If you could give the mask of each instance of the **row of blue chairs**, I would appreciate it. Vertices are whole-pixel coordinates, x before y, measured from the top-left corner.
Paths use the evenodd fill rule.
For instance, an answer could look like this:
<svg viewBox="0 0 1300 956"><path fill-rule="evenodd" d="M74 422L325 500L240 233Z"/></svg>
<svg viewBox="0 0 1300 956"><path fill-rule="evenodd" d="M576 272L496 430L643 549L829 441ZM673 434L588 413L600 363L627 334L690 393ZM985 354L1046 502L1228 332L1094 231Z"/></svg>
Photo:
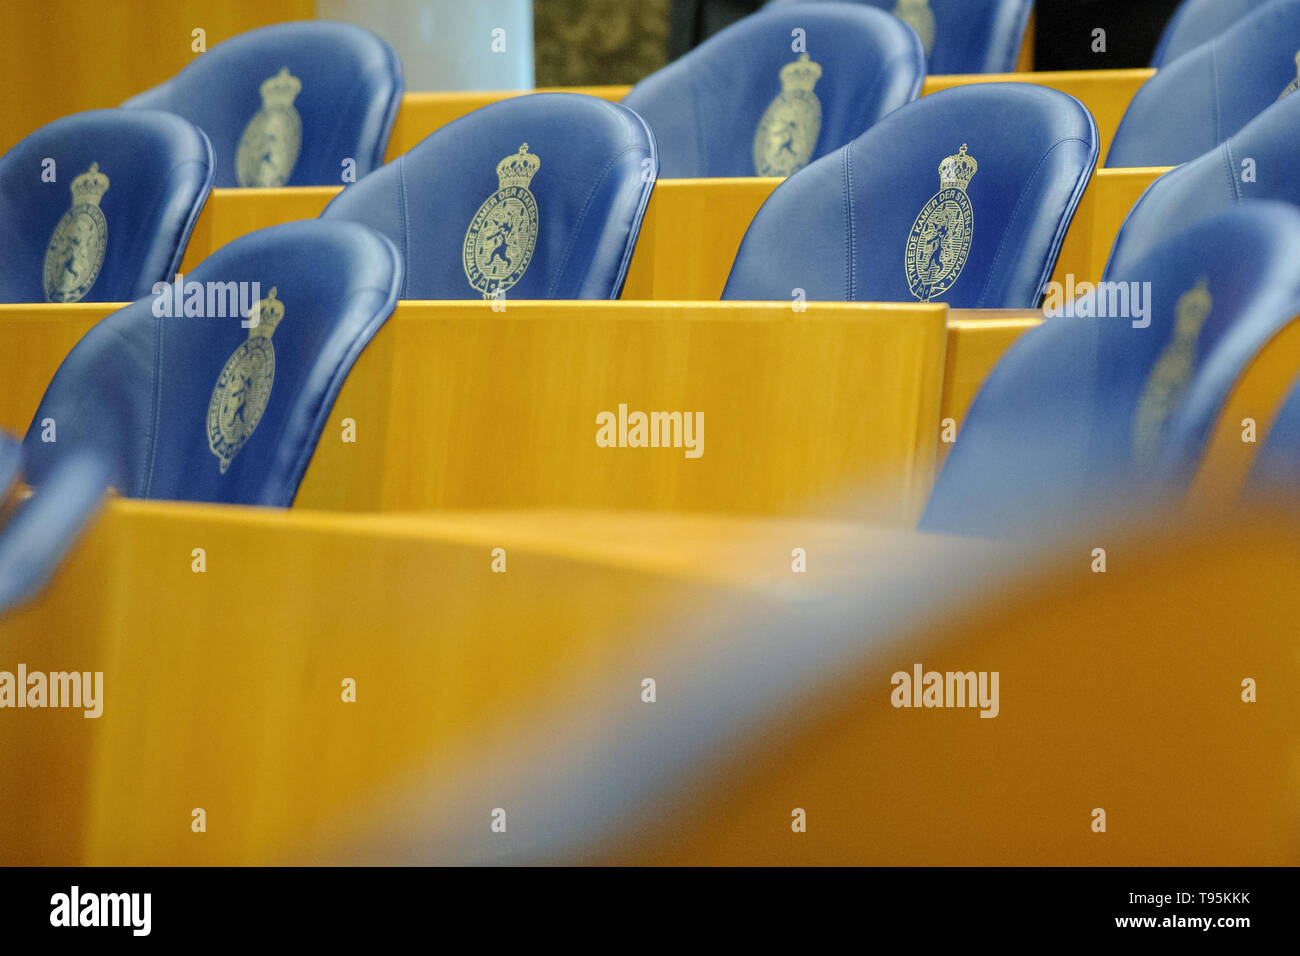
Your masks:
<svg viewBox="0 0 1300 956"><path fill-rule="evenodd" d="M897 109L843 147L788 178L763 205L745 236L723 294L728 299L788 300L798 292L813 300L945 301L956 307L1036 308L1098 154L1096 124L1077 99L1034 84L988 83L945 90ZM619 295L656 177L656 144L644 121L627 107L576 94L531 94L483 107L437 131L412 150L341 192L322 215L368 224L393 240L406 263L401 298L436 299L505 295L533 299L601 299ZM174 276L210 180L211 154L201 132L167 112L108 110L65 118L24 141L0 165L28 169L28 181L50 156L61 170L80 170L62 199L48 182L0 194L0 219L13 223L11 256L0 267L0 300L118 301L139 299ZM1163 238L1197 216L1245 198L1300 200L1300 180L1290 174L1300 98L1283 97L1224 142L1158 179L1134 207L1118 235L1107 271L1123 270ZM115 169L130 156L129 176L110 179L99 159ZM488 203L509 186L517 198ZM473 233L474 255L466 259L467 236Z"/></svg>
<svg viewBox="0 0 1300 956"><path fill-rule="evenodd" d="M789 300L798 288L809 299L944 301L963 307L1035 307L1098 155L1096 123L1077 99L1033 84L1004 83L964 86L919 100L889 114L866 133L784 182L758 214L737 259L725 297ZM619 296L657 175L656 142L642 117L624 106L581 94L539 93L493 103L449 124L403 155L340 192L321 216L368 224L394 241L406 265L400 297L415 299L499 297L538 299L599 299ZM0 220L13 222L14 253L0 268L0 299L11 301L122 301L139 299L173 278L211 179L211 153L201 132L166 112L108 110L64 118L30 137L0 163L0 174L25 169L26 187L0 199ZM75 170L67 194L36 179L45 156L60 170Z"/></svg>
<svg viewBox="0 0 1300 956"><path fill-rule="evenodd" d="M171 423L193 415L159 413L159 394L186 394L201 405L214 363L261 335L245 335L241 322L196 322L179 307L185 291L172 285L107 319L78 345L54 380L38 418L58 421L69 444L105 446L126 494L282 504L291 502L317 434L320 409L328 409L348 368L398 298L460 297L505 291L523 298L602 298L618 294L654 177L640 174L654 148L640 118L622 106L574 94L537 94L496 103L447 126L415 149L342 193L316 222L297 223L258 232L221 249L187 277L189 282L279 288L277 307L308 308L315 319L309 330L288 325L273 353L293 355L303 382L285 387L307 410L282 403L260 426L264 447L293 449L273 478L262 455L244 487L239 466L195 484L183 469L170 478L157 471L156 448L184 443L158 438ZM741 245L724 297L739 300L786 298L799 287L812 299L877 300L939 298L959 306L1036 305L1096 153L1095 131L1086 110L1069 96L1029 84L978 84L933 95L900 109L846 147L788 178L760 211ZM1162 177L1142 196L1121 232L1104 277L1109 283L1147 282L1150 258L1169 238L1208 212L1249 198L1300 201L1282 159L1296 135L1300 97L1277 103L1221 148ZM369 263L365 286L385 291L356 316L357 294L331 284L354 274L353 260ZM894 178L895 163L877 157L906 148L933 161L927 177ZM1256 156L1256 177L1220 195L1208 187L1218 177L1235 183L1233 155L1244 150ZM161 379L174 347L179 368L198 367L197 384L166 388ZM569 193L543 189L537 182L555 154L553 180L571 187ZM30 440L34 477L53 448ZM952 131L968 133L970 142L934 162L953 143ZM161 321L156 307L175 298L177 314ZM564 150L581 131L585 149ZM522 132L534 142L513 148ZM338 324L337 341L322 333Z"/></svg>
<svg viewBox="0 0 1300 956"><path fill-rule="evenodd" d="M831 155L842 162L817 174L858 177L845 208L869 211L845 239L854 249L873 251L897 232L889 212L909 219L929 195L929 172L961 148L985 171L966 186L984 237L998 234L1006 218L1034 216L1045 256L1031 255L1016 276L975 289L969 279L950 296L944 282L917 281L872 256L839 269L844 250L817 237L832 216L794 216L794 189L777 196L756 222L794 229L823 260L796 259L802 282L743 259L727 295L786 298L798 287L810 298L941 298L960 306L1031 307L1078 198L1078 172L1096 163L1096 130L1077 101L1029 91L947 91L939 100L953 115L948 136L938 127L943 108L923 112L914 102L923 74L915 33L895 17L853 4L784 4L745 19L632 90L622 112L538 97L496 105L430 136L408 156L375 173L400 95L400 69L386 44L362 29L333 23L289 24L257 30L213 49L168 83L127 103L133 109L97 111L66 118L37 131L0 159L0 227L18 240L0 272L0 301L119 301L135 299L174 276L193 225L212 185L240 181L237 167L256 153L264 170L295 154L294 175L253 177L260 183L327 179L342 148L356 154L360 181L344 190L329 215L351 210L399 243L430 246L419 271L409 271L404 297L441 298L500 291L517 237L499 244L493 266L505 273L463 281L445 226L426 237L384 226L397 200L373 201L383 182L399 190L411 222L457 223L468 219L491 186L490 168L532 141L531 157L545 164L532 192L539 204L533 281L515 282L514 296L596 298L617 296L648 191L657 176L712 174L748 163L784 175ZM1258 59L1300 43L1300 0L1271 0L1219 37L1179 58L1139 91L1110 153L1142 164L1167 163L1171 155L1147 156L1143 142L1194 160L1281 104L1265 71L1222 70L1229 57ZM599 179L626 198L615 217L626 235L610 243L589 235L596 220L550 183L587 185ZM262 108L248 124L229 98L203 95L223 78L287 58L294 63L261 82ZM546 265L585 248L611 251L594 280L554 273ZM331 147L302 152L297 145L303 129L330 128ZM971 244L972 263L1016 249L983 240ZM817 49L822 64L787 49L796 29ZM788 87L763 108L770 89L752 78L766 70ZM297 113L289 102L305 81L326 99L308 98ZM817 97L809 92L832 63L840 76ZM512 120L520 123L519 136L492 135ZM1053 216L1024 211L1044 202ZM1214 129L1190 119L1212 116ZM586 121L594 135L574 131ZM871 69L852 68L863 57Z"/></svg>
<svg viewBox="0 0 1300 956"><path fill-rule="evenodd" d="M396 246L382 235L356 223L306 221L269 228L219 250L194 277L275 282L253 306L251 327L157 316L149 299L136 303L98 323L71 352L51 382L21 448L0 440L0 486L12 488L21 470L37 490L0 531L0 612L35 591L94 509L108 482L129 496L289 506L344 379L359 353L395 307L403 269ZM1174 496L1186 488L1228 393L1258 351L1300 312L1300 210L1285 202L1249 201L1204 219L1163 242L1113 281L1149 285L1147 323L1107 315L1100 303L1084 317L1052 317L1013 346L984 383L935 486L919 527L925 531L998 537L1047 533L1092 515ZM1249 484L1252 494L1300 489L1300 387L1299 383L1274 422Z"/></svg>

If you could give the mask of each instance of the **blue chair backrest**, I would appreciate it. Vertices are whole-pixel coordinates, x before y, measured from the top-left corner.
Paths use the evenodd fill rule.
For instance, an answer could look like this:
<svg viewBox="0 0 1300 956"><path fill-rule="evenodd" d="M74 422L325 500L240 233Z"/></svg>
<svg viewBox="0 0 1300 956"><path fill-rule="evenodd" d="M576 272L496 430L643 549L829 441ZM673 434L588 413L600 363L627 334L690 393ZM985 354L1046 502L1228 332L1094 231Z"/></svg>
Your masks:
<svg viewBox="0 0 1300 956"><path fill-rule="evenodd" d="M1025 83L979 83L935 93L896 111L847 146L804 169L779 186L760 209L744 237L723 294L724 299L789 300L801 290L806 299L853 301L944 301L956 307L1034 308L1051 273L1066 231L1095 165L1099 145L1094 120L1082 104L1067 94Z"/></svg>
<svg viewBox="0 0 1300 956"><path fill-rule="evenodd" d="M1205 154L1162 175L1149 186L1130 211L1116 237L1106 271L1130 272L1132 265L1171 235L1205 216L1226 209L1242 201L1254 199L1280 199L1300 206L1300 176L1295 175L1295 157L1300 154L1300 96L1289 96L1264 110L1239 132Z"/></svg>
<svg viewBox="0 0 1300 956"><path fill-rule="evenodd" d="M1151 63L1152 68L1161 68L1197 46L1214 39L1238 21L1269 0L1183 0L1163 31Z"/></svg>
<svg viewBox="0 0 1300 956"><path fill-rule="evenodd" d="M689 53L639 82L622 101L642 116L654 131L660 155L661 175L666 178L785 176L853 139L885 115L919 96L925 73L924 54L916 34L896 18L868 7L842 3L814 3L767 8L726 28Z"/></svg>
<svg viewBox="0 0 1300 956"><path fill-rule="evenodd" d="M15 487L21 472L21 444L11 438L7 434L0 432L0 502L4 501L10 492Z"/></svg>
<svg viewBox="0 0 1300 956"><path fill-rule="evenodd" d="M655 142L643 120L627 108L589 95L546 93L515 97L483 107L439 129L407 153L343 191L321 215L325 220L342 219L363 223L387 235L397 246L407 267L402 299L516 298L521 299L611 299L620 293L656 176Z"/></svg>
<svg viewBox="0 0 1300 956"><path fill-rule="evenodd" d="M0 529L0 617L29 601L44 587L98 509L109 482L109 469L101 459L92 454L78 453L63 458L33 495L20 505Z"/></svg>
<svg viewBox="0 0 1300 956"><path fill-rule="evenodd" d="M1246 483L1245 492L1248 496L1275 495L1293 498L1300 497L1300 379L1298 379L1272 423L1265 441L1260 449Z"/></svg>
<svg viewBox="0 0 1300 956"><path fill-rule="evenodd" d="M345 172L363 176L380 165L404 89L400 59L386 42L359 26L323 21L281 23L253 30L218 44L164 84L130 98L123 107L162 109L181 115L205 130L217 154L216 187L274 187L342 184Z"/></svg>
<svg viewBox="0 0 1300 956"><path fill-rule="evenodd" d="M1135 93L1117 130L1106 161L1106 167L1174 166L1203 155L1243 128L1253 118L1300 86L1300 0L1273 0L1237 22L1213 40L1192 49L1162 68Z"/></svg>
<svg viewBox="0 0 1300 956"><path fill-rule="evenodd" d="M0 261L0 302L128 301L149 293L155 282L172 279L213 181L212 149L202 131L179 117L158 111L106 109L71 115L34 131L0 158L0 234L4 235L5 254Z"/></svg>
<svg viewBox="0 0 1300 956"><path fill-rule="evenodd" d="M931 531L998 536L1047 531L1103 509L1132 507L1152 496L1177 494L1186 488L1202 453L1210 430L1237 378L1264 344L1300 310L1300 212L1286 203L1250 202L1205 219L1174 236L1113 281L1139 284L1124 297L1099 288L1021 338L999 362L978 393L933 491L920 527Z"/></svg>
<svg viewBox="0 0 1300 956"><path fill-rule="evenodd" d="M1015 70L1034 0L854 0L889 12L912 26L921 39L927 57L928 73L935 74L1007 73ZM777 0L784 3L803 2L808 0Z"/></svg>
<svg viewBox="0 0 1300 956"><path fill-rule="evenodd" d="M357 224L308 220L259 230L222 247L178 281L96 323L68 354L47 389L23 443L28 479L38 486L62 457L84 449L99 452L112 467L114 485L126 496L282 506L291 504L341 384L361 351L395 307L401 275L400 257L388 239ZM55 441L45 441L50 425Z"/></svg>

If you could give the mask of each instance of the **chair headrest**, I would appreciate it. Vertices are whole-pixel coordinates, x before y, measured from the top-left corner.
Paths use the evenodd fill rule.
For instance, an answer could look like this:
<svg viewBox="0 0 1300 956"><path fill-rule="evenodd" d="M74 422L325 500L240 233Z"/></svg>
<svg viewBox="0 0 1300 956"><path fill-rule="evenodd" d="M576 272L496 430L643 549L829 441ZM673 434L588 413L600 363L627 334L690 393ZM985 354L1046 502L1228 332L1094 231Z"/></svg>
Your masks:
<svg viewBox="0 0 1300 956"><path fill-rule="evenodd" d="M1137 91L1129 105L1112 142L1106 162L1107 167L1171 166L1192 160L1218 145L1271 105L1300 86L1300 0L1271 0L1206 44L1199 45L1162 68Z"/></svg>
<svg viewBox="0 0 1300 956"><path fill-rule="evenodd" d="M1094 168L1098 148L1095 122L1080 102L1065 93L1026 83L980 83L938 92L899 109L840 150L810 165L778 187L759 211L744 238L723 294L726 299L790 300L796 289L812 300L943 301L959 307L1035 308L1078 202Z"/></svg>
<svg viewBox="0 0 1300 956"><path fill-rule="evenodd" d="M70 115L36 130L0 158L0 231L5 235L5 255L0 263L0 302L127 301L147 294L154 283L172 277L213 182L213 153L205 134L182 118L161 111L108 109Z"/></svg>
<svg viewBox="0 0 1300 956"><path fill-rule="evenodd" d="M127 496L286 506L291 503L341 384L357 357L394 308L402 271L397 251L386 238L358 224L308 220L262 229L226 245L173 284L159 283L154 295L131 304L95 325L69 353L49 385L23 444L29 479L37 486L64 455L87 448L99 451L112 466L115 486ZM54 442L44 438L47 421L56 428Z"/></svg>
<svg viewBox="0 0 1300 956"><path fill-rule="evenodd" d="M733 24L682 57L638 83L622 102L642 115L655 133L664 178L747 176L784 176L850 141L888 113L918 96L925 73L923 50L914 32L898 19L873 8L843 3L812 3L768 8Z"/></svg>
<svg viewBox="0 0 1300 956"><path fill-rule="evenodd" d="M1185 488L1204 449L1207 436L1235 381L1264 344L1300 311L1300 211L1286 203L1258 201L1210 216L1172 237L1133 266L1022 337L1001 360L978 393L933 492L921 527L954 533L998 535L1049 531L1101 508L1123 508L1151 496L1176 494Z"/></svg>
<svg viewBox="0 0 1300 956"><path fill-rule="evenodd" d="M324 21L280 23L243 33L213 47L171 79L124 102L123 107L164 109L179 114L202 128L211 139L217 156L216 181L217 187L336 185L344 182L345 162L353 162L357 178L380 166L403 91L401 62L389 45L373 33L354 25Z"/></svg>
<svg viewBox="0 0 1300 956"><path fill-rule="evenodd" d="M913 28L921 39L926 53L929 74L1007 73L1015 70L1034 0L853 0L890 12ZM777 3L801 3L807 0L776 0Z"/></svg>
<svg viewBox="0 0 1300 956"><path fill-rule="evenodd" d="M1268 0L1183 0L1164 29L1150 66L1159 69L1198 46L1214 39L1231 26Z"/></svg>
<svg viewBox="0 0 1300 956"><path fill-rule="evenodd" d="M1293 172L1294 157L1300 153L1300 96L1288 96L1263 111L1237 134L1201 156L1163 174L1151 184L1130 211L1116 237L1105 272L1129 272L1133 264L1174 233L1195 222L1198 218L1227 208L1246 199L1281 199L1300 205L1300 179Z"/></svg>
<svg viewBox="0 0 1300 956"><path fill-rule="evenodd" d="M615 299L622 286L657 172L654 141L644 122L632 110L596 97L567 93L540 93L512 98L478 109L435 132L405 154L345 190L324 210L323 219L361 222L392 238L407 266L402 299L483 299L499 293L517 299Z"/></svg>

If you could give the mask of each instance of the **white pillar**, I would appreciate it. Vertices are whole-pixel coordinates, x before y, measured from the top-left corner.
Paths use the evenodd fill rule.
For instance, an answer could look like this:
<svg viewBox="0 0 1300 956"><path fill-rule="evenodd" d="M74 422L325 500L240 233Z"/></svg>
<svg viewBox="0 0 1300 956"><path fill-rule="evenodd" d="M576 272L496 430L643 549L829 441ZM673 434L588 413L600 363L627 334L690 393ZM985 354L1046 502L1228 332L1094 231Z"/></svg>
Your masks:
<svg viewBox="0 0 1300 956"><path fill-rule="evenodd" d="M316 0L316 17L360 24L383 38L396 50L403 64L406 91L503 90L531 89L534 85L532 0Z"/></svg>

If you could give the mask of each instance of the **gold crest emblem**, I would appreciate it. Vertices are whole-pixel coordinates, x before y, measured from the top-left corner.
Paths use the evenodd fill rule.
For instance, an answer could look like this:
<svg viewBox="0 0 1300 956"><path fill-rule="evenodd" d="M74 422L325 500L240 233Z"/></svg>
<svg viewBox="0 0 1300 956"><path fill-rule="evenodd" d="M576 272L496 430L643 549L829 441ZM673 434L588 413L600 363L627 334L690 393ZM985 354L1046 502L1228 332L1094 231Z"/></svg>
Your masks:
<svg viewBox="0 0 1300 956"><path fill-rule="evenodd" d="M530 264L537 238L539 217L537 203L528 186L542 165L540 158L529 152L528 144L523 142L518 152L504 158L497 166L499 188L481 204L473 217L465 235L462 252L464 270L470 285L481 292L485 299L493 298L518 283Z"/></svg>
<svg viewBox="0 0 1300 956"><path fill-rule="evenodd" d="M813 155L820 133L822 114L820 102L813 90L822 74L822 67L810 59L807 53L801 53L797 60L786 65L779 71L782 90L770 103L761 117L754 137L753 150L754 163L757 175L786 177L806 165Z"/></svg>
<svg viewBox="0 0 1300 956"><path fill-rule="evenodd" d="M960 276L968 257L973 237L973 208L966 191L978 168L975 158L967 154L967 144L962 144L958 154L946 157L939 165L940 189L920 212L913 225L905 248L905 268L910 291L920 301L929 301L947 292Z"/></svg>
<svg viewBox="0 0 1300 956"><path fill-rule="evenodd" d="M282 67L279 73L263 82L260 87L262 106L249 122L242 135L237 149L236 174L238 184L243 187L279 187L285 185L291 175L299 155L302 129L300 117L293 104L302 87L301 81L290 74L287 67Z"/></svg>
<svg viewBox="0 0 1300 956"><path fill-rule="evenodd" d="M101 269L106 251L107 224L99 203L109 186L109 178L100 171L97 163L92 163L87 172L76 177L71 184L72 205L58 222L48 244L44 262L44 290L47 301L61 303L78 302L90 291Z"/></svg>
<svg viewBox="0 0 1300 956"><path fill-rule="evenodd" d="M1300 88L1300 51L1296 51L1295 60L1297 71L1297 77L1290 82L1281 93L1278 98L1279 101L1284 98L1293 93Z"/></svg>
<svg viewBox="0 0 1300 956"><path fill-rule="evenodd" d="M1196 349L1200 333L1212 309L1212 302L1206 280L1202 277L1193 288L1181 296L1176 305L1176 320L1173 338L1164 348L1154 365L1145 385L1135 413L1133 427L1133 447L1135 461L1141 471L1150 469L1160 454L1169 419L1184 395L1195 368Z"/></svg>
<svg viewBox="0 0 1300 956"><path fill-rule="evenodd" d="M930 54L934 42L936 26L934 15L928 4L927 0L899 0L892 12L894 16L902 20L912 27L921 39L926 55Z"/></svg>
<svg viewBox="0 0 1300 956"><path fill-rule="evenodd" d="M267 297L256 302L250 310L250 328L248 337L229 358L220 373L210 399L207 420L207 433L210 450L218 457L220 473L225 474L232 461L257 427L269 401L275 374L275 352L271 338L284 315L284 305L276 297L277 288L272 288Z"/></svg>

